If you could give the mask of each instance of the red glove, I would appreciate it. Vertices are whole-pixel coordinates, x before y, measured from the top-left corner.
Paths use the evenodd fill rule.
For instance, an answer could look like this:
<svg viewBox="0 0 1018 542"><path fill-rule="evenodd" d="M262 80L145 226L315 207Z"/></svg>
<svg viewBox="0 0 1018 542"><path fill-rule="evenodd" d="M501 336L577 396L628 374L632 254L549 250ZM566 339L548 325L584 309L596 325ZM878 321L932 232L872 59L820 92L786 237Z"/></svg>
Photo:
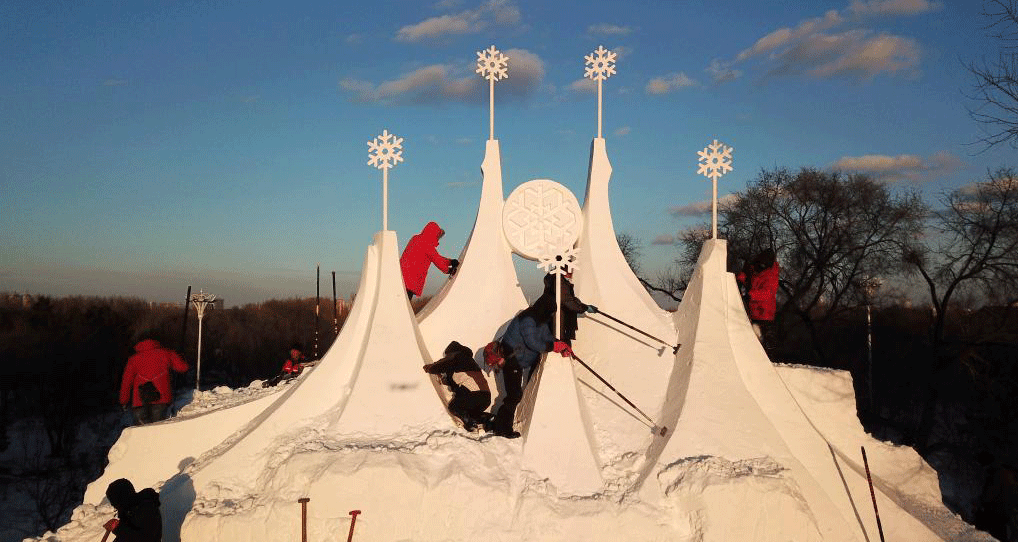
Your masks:
<svg viewBox="0 0 1018 542"><path fill-rule="evenodd" d="M555 341L553 347L553 351L567 357L572 357L572 352L568 344L564 342L560 341Z"/></svg>
<svg viewBox="0 0 1018 542"><path fill-rule="evenodd" d="M112 518L104 524L104 528L108 531L112 531L118 526L119 522L120 521L116 518Z"/></svg>

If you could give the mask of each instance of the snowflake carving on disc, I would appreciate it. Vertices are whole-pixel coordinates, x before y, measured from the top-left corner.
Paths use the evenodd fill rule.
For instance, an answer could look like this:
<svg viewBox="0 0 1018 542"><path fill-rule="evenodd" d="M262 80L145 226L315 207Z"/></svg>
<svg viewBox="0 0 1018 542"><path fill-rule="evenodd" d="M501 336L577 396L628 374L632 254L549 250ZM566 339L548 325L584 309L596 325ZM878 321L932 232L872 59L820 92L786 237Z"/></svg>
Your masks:
<svg viewBox="0 0 1018 542"><path fill-rule="evenodd" d="M527 259L540 260L545 254L560 255L571 249L578 238L583 226L582 212L574 195L566 188L560 184L549 180L539 179L526 182L515 189L506 200L503 210L503 230L506 237L514 251Z"/></svg>
<svg viewBox="0 0 1018 542"><path fill-rule="evenodd" d="M403 161L402 156L402 146L403 138L396 138L393 134L389 134L386 129L383 133L371 141L366 144L369 146L369 160L367 163L379 169L389 169L398 163Z"/></svg>
<svg viewBox="0 0 1018 542"><path fill-rule="evenodd" d="M697 151L700 156L697 173L702 174L715 181L724 174L732 170L732 153L734 149L719 142L716 139L701 151Z"/></svg>
<svg viewBox="0 0 1018 542"><path fill-rule="evenodd" d="M596 81L601 81L616 73L615 68L615 62L617 54L606 49L600 45L597 50L590 54L585 56L585 77L589 78Z"/></svg>
<svg viewBox="0 0 1018 542"><path fill-rule="evenodd" d="M560 275L566 273L565 268L568 267L570 271L575 271L578 267L577 261L579 248L568 247L559 253L547 252L541 254L538 258L538 267L548 273Z"/></svg>
<svg viewBox="0 0 1018 542"><path fill-rule="evenodd" d="M476 53L478 57L476 72L489 81L496 81L507 78L507 65L508 57L500 52L493 45L486 49Z"/></svg>

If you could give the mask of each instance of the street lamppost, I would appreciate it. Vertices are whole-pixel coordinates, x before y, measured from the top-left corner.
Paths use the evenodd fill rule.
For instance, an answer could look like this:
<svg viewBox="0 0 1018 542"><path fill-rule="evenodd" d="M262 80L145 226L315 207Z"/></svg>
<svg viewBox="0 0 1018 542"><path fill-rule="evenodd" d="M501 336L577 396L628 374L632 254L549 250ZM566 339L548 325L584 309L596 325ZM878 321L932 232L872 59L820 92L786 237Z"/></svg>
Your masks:
<svg viewBox="0 0 1018 542"><path fill-rule="evenodd" d="M196 391L200 391L200 377L201 361L202 339L202 322L205 312L206 307L214 301L216 297L214 294L206 293L202 289L200 292L191 296L191 301L195 308L198 317L199 325L197 351L196 386Z"/></svg>
<svg viewBox="0 0 1018 542"><path fill-rule="evenodd" d="M873 387L873 366L872 343L872 328L871 307L875 294L882 284L882 280L875 277L871 277L865 281L866 308L867 328L867 362L869 397L871 412L875 407L875 403Z"/></svg>

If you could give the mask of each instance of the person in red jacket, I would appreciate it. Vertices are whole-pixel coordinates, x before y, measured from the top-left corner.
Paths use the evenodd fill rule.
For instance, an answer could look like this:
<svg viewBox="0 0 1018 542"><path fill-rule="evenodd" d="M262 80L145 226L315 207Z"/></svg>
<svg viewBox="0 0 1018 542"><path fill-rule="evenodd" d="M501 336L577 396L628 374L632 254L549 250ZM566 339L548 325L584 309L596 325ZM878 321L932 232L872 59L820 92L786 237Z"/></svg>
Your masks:
<svg viewBox="0 0 1018 542"><path fill-rule="evenodd" d="M136 353L129 358L122 377L119 401L125 408L130 400L134 418L138 424L150 423L164 419L172 397L170 370L182 373L189 369L188 364L176 353L164 347L155 339L145 339L135 345Z"/></svg>
<svg viewBox="0 0 1018 542"><path fill-rule="evenodd" d="M780 268L773 249L766 249L756 256L736 278L747 288L746 303L749 316L754 325L754 329L765 344L769 341L769 328L775 317L776 309L776 297L779 281Z"/></svg>
<svg viewBox="0 0 1018 542"><path fill-rule="evenodd" d="M450 275L454 275L460 263L455 259L448 259L440 255L437 250L440 238L444 235L444 231L433 221L427 224L420 233L412 237L407 244L400 258L400 263L408 298L412 299L414 295L421 296L426 280L428 271L432 262L441 271Z"/></svg>

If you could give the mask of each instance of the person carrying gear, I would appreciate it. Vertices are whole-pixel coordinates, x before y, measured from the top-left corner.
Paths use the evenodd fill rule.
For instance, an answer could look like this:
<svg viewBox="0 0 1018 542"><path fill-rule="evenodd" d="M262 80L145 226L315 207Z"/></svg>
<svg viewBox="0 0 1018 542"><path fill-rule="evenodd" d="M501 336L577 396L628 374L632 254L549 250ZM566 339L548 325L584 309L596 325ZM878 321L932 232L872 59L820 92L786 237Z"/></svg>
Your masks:
<svg viewBox="0 0 1018 542"><path fill-rule="evenodd" d="M401 255L400 262L404 283L409 300L415 295L421 296L427 277L428 272L432 263L441 271L451 276L458 270L459 260L445 258L438 253L437 248L440 238L446 233L434 222L428 222L421 232L410 239Z"/></svg>
<svg viewBox="0 0 1018 542"><path fill-rule="evenodd" d="M424 371L430 374L441 375L441 381L453 394L448 406L450 413L462 420L465 430L474 431L485 422L487 417L485 412L491 401L490 389L484 376L473 358L473 352L467 347L453 340L445 349L443 358L433 363L422 366Z"/></svg>
<svg viewBox="0 0 1018 542"><path fill-rule="evenodd" d="M175 352L164 347L155 339L145 339L135 344L136 353L129 358L122 376L119 399L120 404L125 408L130 400L134 419L138 425L150 423L164 419L173 396L169 370L181 373L186 372L189 368L188 364Z"/></svg>
<svg viewBox="0 0 1018 542"><path fill-rule="evenodd" d="M126 479L122 478L110 483L106 491L107 498L111 505L116 509L118 517L110 520L104 525L107 531L112 532L116 537L113 542L160 542L162 538L162 520L159 507L160 503L158 495L151 487L136 493L132 483Z"/></svg>
<svg viewBox="0 0 1018 542"><path fill-rule="evenodd" d="M314 362L307 362L306 358L303 354L301 345L296 343L291 346L289 358L285 361L279 374L264 383L263 387L275 386L282 381L288 381L298 376L302 372L303 368L314 365Z"/></svg>
<svg viewBox="0 0 1018 542"><path fill-rule="evenodd" d="M574 339L578 325L578 313L597 313L598 309L594 306L585 303L575 296L574 286L571 281L572 273L567 269L566 273L562 275L560 296L561 304L561 312L559 317L561 329L560 340L568 344ZM546 311L553 315L556 310L555 273L548 273L544 278L544 289L540 297L534 302L534 306L540 306L542 311Z"/></svg>

